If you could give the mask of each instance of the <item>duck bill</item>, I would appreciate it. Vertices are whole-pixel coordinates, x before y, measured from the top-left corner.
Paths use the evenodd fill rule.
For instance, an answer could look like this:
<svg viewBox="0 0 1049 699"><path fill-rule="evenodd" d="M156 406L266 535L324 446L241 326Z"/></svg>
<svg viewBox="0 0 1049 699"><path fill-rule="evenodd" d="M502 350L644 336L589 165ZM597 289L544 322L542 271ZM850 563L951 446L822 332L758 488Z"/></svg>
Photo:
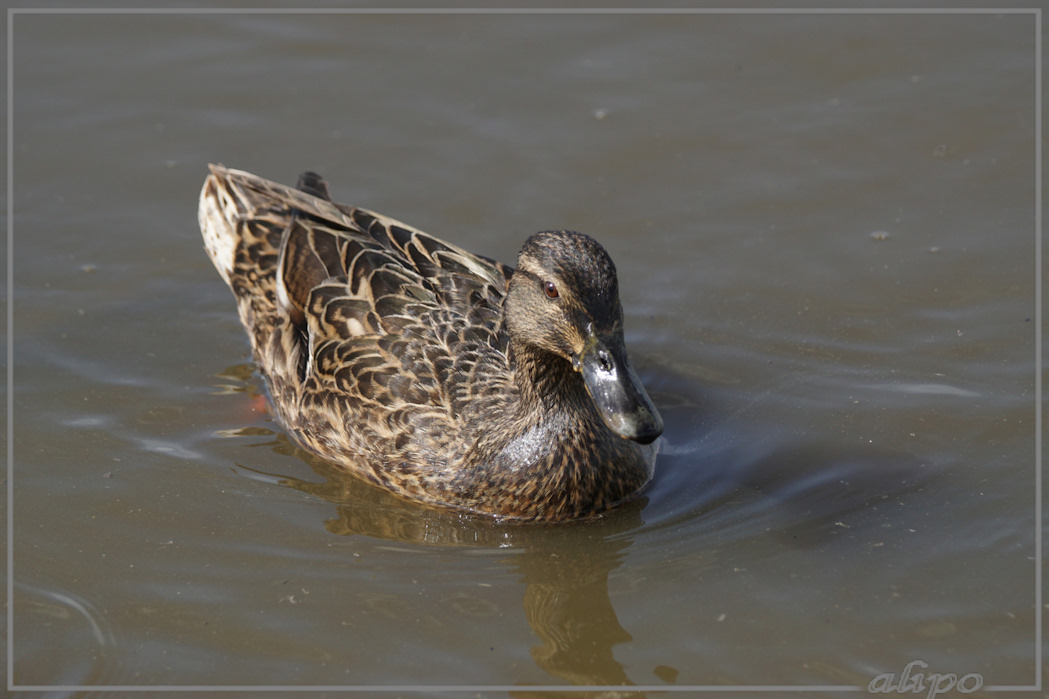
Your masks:
<svg viewBox="0 0 1049 699"><path fill-rule="evenodd" d="M581 354L574 358L573 364L582 375L585 384L603 421L607 427L621 437L645 444L649 444L659 437L663 429L662 419L628 360L622 334L617 332L604 336L591 334Z"/></svg>

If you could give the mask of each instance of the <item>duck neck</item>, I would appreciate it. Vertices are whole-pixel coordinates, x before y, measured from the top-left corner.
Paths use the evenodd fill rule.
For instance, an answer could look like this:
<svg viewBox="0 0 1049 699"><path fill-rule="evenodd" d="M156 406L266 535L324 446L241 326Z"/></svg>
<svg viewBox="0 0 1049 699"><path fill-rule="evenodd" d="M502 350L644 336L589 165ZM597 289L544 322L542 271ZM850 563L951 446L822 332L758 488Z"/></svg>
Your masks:
<svg viewBox="0 0 1049 699"><path fill-rule="evenodd" d="M587 411L589 398L581 377L567 360L540 349L528 346L512 346L511 355L515 368L516 381L520 391L523 405L533 409L537 407L547 415L558 414L580 410Z"/></svg>

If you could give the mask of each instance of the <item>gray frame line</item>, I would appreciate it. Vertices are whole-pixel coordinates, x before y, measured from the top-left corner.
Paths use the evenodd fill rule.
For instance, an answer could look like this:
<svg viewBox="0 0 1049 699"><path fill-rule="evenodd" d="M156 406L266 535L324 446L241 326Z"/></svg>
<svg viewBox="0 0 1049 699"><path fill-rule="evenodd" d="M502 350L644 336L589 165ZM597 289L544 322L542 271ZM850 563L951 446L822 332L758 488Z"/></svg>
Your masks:
<svg viewBox="0 0 1049 699"><path fill-rule="evenodd" d="M426 692L483 693L540 692L573 693L597 692L616 693L675 692L688 693L713 691L746 693L835 692L867 692L867 687L848 685L818 685L810 687L798 685L620 685L472 685L468 684L446 685L400 685L391 684L362 686L330 685L305 686L291 685L180 685L166 686L140 685L106 685L14 686L15 690L23 691L106 692L188 692L192 691L257 693L262 692L294 693L313 692L352 692L397 693ZM984 686L983 692L994 688Z"/></svg>
<svg viewBox="0 0 1049 699"><path fill-rule="evenodd" d="M6 184L6 291L7 295L5 307L6 319L6 410L5 428L7 469L6 518L6 600L7 610L6 639L7 657L6 662L8 691L12 689L14 639L13 634L13 560L14 497L13 488L13 465L14 459L13 436L14 380L13 318L14 312L13 289L13 145L13 26L13 14L9 8L7 16L6 37L7 41L6 100L6 137L7 141Z"/></svg>
<svg viewBox="0 0 1049 699"><path fill-rule="evenodd" d="M6 335L6 451L7 465L6 648L7 690L33 692L190 692L359 692L393 693L416 692L726 692L777 693L868 692L867 687L850 685L642 685L631 686L523 685L317 685L14 685L14 446L14 284L14 208L14 17L18 15L63 15L67 14L204 15L317 15L322 14L399 15L785 15L1033 15L1035 22L1035 460L1035 683L1030 685L989 685L982 688L984 692L1041 692L1043 669L1042 519L1042 458L1042 353L1043 349L1042 284L1042 10L1038 7L976 8L649 8L455 8L7 8L7 116Z"/></svg>
<svg viewBox="0 0 1049 699"><path fill-rule="evenodd" d="M249 8L223 7L209 8L13 8L9 10L19 14L202 14L304 15L333 14L384 15L692 15L709 14L732 15L861 15L894 14L903 15L1030 14L1039 8L1012 7L1000 8L963 8L955 7L933 8L848 8L844 7L814 8L795 7L791 8L614 8L535 8L517 7L497 8L475 7L432 8L386 8L378 7L362 8L314 7L294 8L271 7Z"/></svg>

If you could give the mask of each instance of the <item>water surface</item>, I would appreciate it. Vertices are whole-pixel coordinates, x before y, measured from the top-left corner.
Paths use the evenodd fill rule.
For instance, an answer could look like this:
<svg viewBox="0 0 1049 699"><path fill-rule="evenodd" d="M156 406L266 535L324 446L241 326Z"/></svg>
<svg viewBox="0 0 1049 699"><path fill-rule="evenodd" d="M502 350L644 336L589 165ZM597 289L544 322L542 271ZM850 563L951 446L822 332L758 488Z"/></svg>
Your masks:
<svg viewBox="0 0 1049 699"><path fill-rule="evenodd" d="M857 687L919 659L934 673L979 674L985 689L1035 684L1035 438L1034 37L1032 15L262 15L17 14L14 18L14 455L14 683L18 685L489 686L530 688L567 685ZM631 355L667 423L655 480L640 499L593 520L557 526L513 525L409 504L364 485L297 449L270 414L230 295L203 252L194 212L208 161L291 183L306 168L324 173L336 199L384 212L470 249L511 263L522 240L537 229L574 228L599 237L618 264Z"/></svg>

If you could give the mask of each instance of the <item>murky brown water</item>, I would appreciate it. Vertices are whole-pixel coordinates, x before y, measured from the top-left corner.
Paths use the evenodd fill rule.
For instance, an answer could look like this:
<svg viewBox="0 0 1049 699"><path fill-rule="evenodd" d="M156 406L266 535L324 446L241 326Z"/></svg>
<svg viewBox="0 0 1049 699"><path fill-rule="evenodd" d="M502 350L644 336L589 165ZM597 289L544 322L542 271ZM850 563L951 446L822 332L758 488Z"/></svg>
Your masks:
<svg viewBox="0 0 1049 699"><path fill-rule="evenodd" d="M1032 14L916 15L116 15L18 14L14 17L14 258L13 681L18 686L316 686L491 687L589 686L823 688L845 696L920 659L931 673L966 675L988 695L1038 683L1036 567L1036 318L1034 22ZM345 477L295 448L267 413L232 298L204 254L195 220L196 197L210 160L290 183L308 167L325 174L337 199L378 210L507 262L528 233L545 228L576 228L601 238L619 267L631 354L668 425L655 481L641 499L596 520L557 526L513 526L404 503Z"/></svg>

